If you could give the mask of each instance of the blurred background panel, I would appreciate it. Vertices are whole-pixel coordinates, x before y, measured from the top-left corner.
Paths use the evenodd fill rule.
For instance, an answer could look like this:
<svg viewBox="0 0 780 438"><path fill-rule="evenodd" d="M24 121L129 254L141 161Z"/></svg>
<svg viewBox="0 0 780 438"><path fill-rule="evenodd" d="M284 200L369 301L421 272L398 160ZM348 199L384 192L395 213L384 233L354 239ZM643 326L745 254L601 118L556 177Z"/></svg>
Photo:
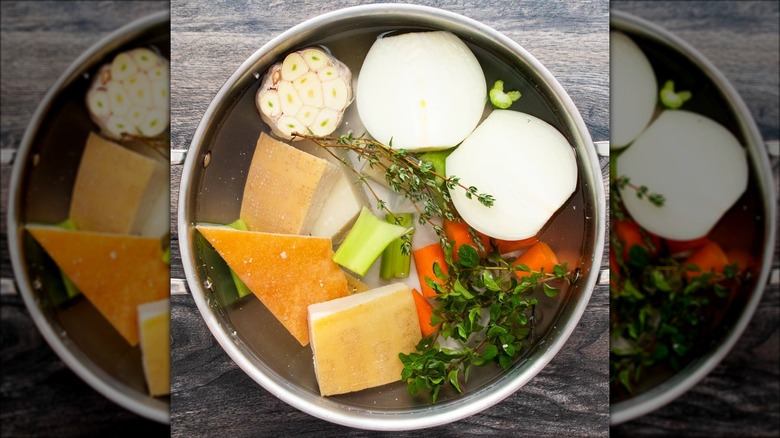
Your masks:
<svg viewBox="0 0 780 438"><path fill-rule="evenodd" d="M780 333L778 270L778 245L776 241L768 243L774 246L771 276L752 320L725 359L706 377L689 391L667 405L647 415L611 428L613 436L655 436L665 434L687 436L777 436L780 423L780 357L778 340ZM777 192L780 161L777 154L779 133L778 122L780 118L778 107L780 88L779 60L780 54L780 1L734 2L706 1L687 2L611 1L611 10L625 12L659 25L691 45L714 65L740 94L756 124L770 153L771 178Z"/></svg>
<svg viewBox="0 0 780 438"><path fill-rule="evenodd" d="M169 436L169 427L135 414L115 404L84 382L62 362L41 336L14 284L8 244L7 218L10 180L13 159L36 109L48 91L78 57L103 38L129 23L156 13L169 11L169 3L164 1L125 2L121 1L9 2L0 3L1 33L0 111L2 164L0 262L0 320L2 324L2 381L0 392L3 402L0 428L4 436L92 436L119 433L146 434L150 436Z"/></svg>

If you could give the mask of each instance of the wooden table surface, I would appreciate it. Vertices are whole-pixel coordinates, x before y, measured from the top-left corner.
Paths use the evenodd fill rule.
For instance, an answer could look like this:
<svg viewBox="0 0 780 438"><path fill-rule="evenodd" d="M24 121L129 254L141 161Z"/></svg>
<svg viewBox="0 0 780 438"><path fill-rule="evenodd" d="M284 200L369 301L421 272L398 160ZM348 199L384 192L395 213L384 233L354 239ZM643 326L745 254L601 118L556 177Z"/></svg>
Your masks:
<svg viewBox="0 0 780 438"><path fill-rule="evenodd" d="M170 428L134 414L113 403L85 383L64 364L40 335L21 298L7 282L13 277L7 243L6 212L11 165L2 164L2 211L0 221L0 250L2 255L0 276L3 280L0 314L2 326L2 369L0 429L1 436L112 436L132 433L147 436L169 436ZM48 90L75 59L100 39L134 20L169 8L168 2L4 2L0 3L2 58L0 80L2 90L0 143L4 156L11 150L18 148L25 130L35 110Z"/></svg>
<svg viewBox="0 0 780 438"><path fill-rule="evenodd" d="M750 324L734 348L718 367L690 391L666 406L646 416L612 428L611 433L616 436L655 436L667 434L685 436L780 436L780 354L778 350L780 335L780 288L776 285L766 288L761 302ZM765 141L778 141L778 94L779 90L778 59L780 55L779 2L613 2L610 8L633 14L662 26L685 40L707 57L726 77L740 94L750 110ZM779 161L776 156L771 161L777 190ZM778 247L775 241L774 267L778 268Z"/></svg>
<svg viewBox="0 0 780 438"><path fill-rule="evenodd" d="M177 436L222 433L234 436L289 436L293 434L327 436L361 436L367 432L329 423L302 412L280 401L248 377L226 354L212 336L189 295L173 296L172 405L172 435ZM449 425L403 434L407 436L473 436L493 433L499 435L602 436L608 433L608 289L601 285L594 292L582 321L560 352L546 368L514 395L481 413ZM272 38L304 20L332 10L354 5L359 2L326 0L318 2L275 2L270 7L258 2L245 7L205 2L173 2L172 7L172 139L174 148L186 149L209 103L222 85L241 63ZM425 1L423 5L436 6L475 19L492 27L519 43L551 71L571 96L596 140L608 140L608 2L593 1L575 5L564 2L447 2ZM175 203L180 169L175 166L173 175ZM178 269L180 261L176 259L171 268ZM183 276L183 272L174 270L174 276Z"/></svg>

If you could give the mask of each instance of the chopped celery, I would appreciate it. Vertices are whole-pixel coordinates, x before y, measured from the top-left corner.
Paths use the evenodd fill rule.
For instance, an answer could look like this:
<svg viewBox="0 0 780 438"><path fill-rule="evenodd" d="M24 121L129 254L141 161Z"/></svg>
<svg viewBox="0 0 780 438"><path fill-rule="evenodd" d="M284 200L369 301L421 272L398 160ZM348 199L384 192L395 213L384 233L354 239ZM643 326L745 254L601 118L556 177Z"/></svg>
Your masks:
<svg viewBox="0 0 780 438"><path fill-rule="evenodd" d="M659 93L659 99L664 106L671 109L678 109L688 100L692 97L692 93L689 91L684 91L674 92L674 81L668 79Z"/></svg>
<svg viewBox="0 0 780 438"><path fill-rule="evenodd" d="M409 276L411 257L411 253L404 254L402 250L404 240L400 237L393 240L385 249L382 254L380 269L380 275L382 279L405 278ZM413 217L413 213L397 213L395 216L399 218L399 225L407 228L412 226ZM390 214L386 214L385 219L388 223L396 224L396 218Z"/></svg>
<svg viewBox="0 0 780 438"><path fill-rule="evenodd" d="M433 165L433 170L438 174L446 177L446 158L455 150L453 149L430 152L423 153L419 158L421 162L429 162ZM444 179L438 176L435 179L437 186L441 187L444 183Z"/></svg>
<svg viewBox="0 0 780 438"><path fill-rule="evenodd" d="M374 215L364 206L357 220L343 242L334 255L334 261L340 265L360 276L364 276L370 267L389 244L394 240L409 232L409 228L385 222Z"/></svg>
<svg viewBox="0 0 780 438"><path fill-rule="evenodd" d="M231 276L236 287L236 290L238 294L238 298L240 299L252 293L251 291L246 285L231 268L230 271ZM248 229L244 221L239 218L239 219L227 225L229 227L238 230L247 231Z"/></svg>
<svg viewBox="0 0 780 438"><path fill-rule="evenodd" d="M60 269L60 272L62 280L66 293L68 299L72 298L81 294L80 290L78 288L72 281L65 272ZM75 223L71 219L67 219L55 225L66 230L76 230Z"/></svg>
<svg viewBox="0 0 780 438"><path fill-rule="evenodd" d="M512 91L504 92L504 82L501 80L497 80L494 84L493 88L489 91L489 97L493 106L500 109L506 109L510 107L514 101L517 101L521 97L521 93L518 91Z"/></svg>

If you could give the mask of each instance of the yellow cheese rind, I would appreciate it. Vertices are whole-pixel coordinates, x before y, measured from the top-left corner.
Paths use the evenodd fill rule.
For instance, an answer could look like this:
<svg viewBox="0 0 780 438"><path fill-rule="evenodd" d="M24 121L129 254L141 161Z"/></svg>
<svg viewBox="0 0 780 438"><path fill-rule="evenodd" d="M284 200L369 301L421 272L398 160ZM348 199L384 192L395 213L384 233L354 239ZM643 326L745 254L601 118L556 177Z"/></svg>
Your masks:
<svg viewBox="0 0 780 438"><path fill-rule="evenodd" d="M150 395L155 396L166 395L170 393L170 299L165 299L159 301L143 304L138 307L139 338L142 355L143 367Z"/></svg>
<svg viewBox="0 0 780 438"><path fill-rule="evenodd" d="M166 195L169 184L169 171L161 161L150 158L107 140L94 133L90 133L82 156L72 194L69 215L79 230L124 234L139 234L150 228L145 225L153 214L160 215L160 210L152 207L163 191ZM155 237L161 237L165 231L160 232L154 227ZM167 221L156 220L162 223L167 227ZM167 210L161 213L166 216Z"/></svg>
<svg viewBox="0 0 780 438"><path fill-rule="evenodd" d="M160 238L119 235L94 232L69 230L48 226L27 225L26 228L84 295L132 347L138 344L138 305L168 298L170 289L169 265L163 262Z"/></svg>
<svg viewBox="0 0 780 438"><path fill-rule="evenodd" d="M226 227L212 226L196 226L197 230L207 239L234 272L296 339L302 345L309 345L309 334L307 320L308 305L330 300L348 295L347 281L343 272L333 260L332 244L329 239L307 236L287 235L237 230Z"/></svg>
<svg viewBox="0 0 780 438"><path fill-rule="evenodd" d="M251 231L287 234L309 234L316 218L319 216L327 196L339 177L339 169L333 164L299 150L262 133L259 137L249 170L241 204L240 217Z"/></svg>
<svg viewBox="0 0 780 438"><path fill-rule="evenodd" d="M313 305L309 307L310 335L316 374L321 394L325 396L357 391L399 381L403 366L397 354L413 352L421 337L418 319L412 293L405 284L398 283L328 302Z"/></svg>

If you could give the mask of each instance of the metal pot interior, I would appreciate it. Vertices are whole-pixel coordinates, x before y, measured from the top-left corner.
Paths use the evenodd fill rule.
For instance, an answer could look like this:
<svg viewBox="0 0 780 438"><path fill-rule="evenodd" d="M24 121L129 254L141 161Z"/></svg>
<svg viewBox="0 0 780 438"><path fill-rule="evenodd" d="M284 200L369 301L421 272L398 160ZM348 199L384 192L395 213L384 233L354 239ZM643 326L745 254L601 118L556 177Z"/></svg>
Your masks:
<svg viewBox="0 0 780 438"><path fill-rule="evenodd" d="M85 297L80 296L63 305L53 305L47 298L53 290L63 288L56 264L24 229L26 223L57 223L67 219L72 189L87 137L91 131L98 132L87 111L85 97L93 75L102 64L109 61L119 52L142 46L155 48L170 60L170 19L166 12L138 20L110 35L93 46L73 63L44 98L28 128L17 155L11 185L9 205L9 243L19 289L38 328L58 355L83 379L101 393L129 410L160 422L169 422L169 398L151 398L147 392L139 347L131 347Z"/></svg>
<svg viewBox="0 0 780 438"><path fill-rule="evenodd" d="M695 98L686 103L685 109L707 116L724 126L745 146L749 159L749 180L746 192L716 225L711 234L711 238L747 255L750 275L740 286L725 309L714 310L708 325L707 333L693 359L679 371L660 367L646 371L645 378L632 395L613 386L611 396L611 424L618 424L648 413L666 404L692 387L716 366L738 339L751 317L761 297L771 264L775 217L775 197L772 193L772 185L767 156L761 137L747 108L725 78L697 51L664 29L633 16L613 11L611 18L611 28L625 33L642 49L653 67L660 87L666 79L673 79L679 90L691 90Z"/></svg>
<svg viewBox="0 0 780 438"><path fill-rule="evenodd" d="M449 422L484 409L511 394L549 362L576 325L588 301L598 273L604 229L604 201L601 175L589 134L575 107L557 82L533 57L503 36L481 24L456 15L429 8L395 5L350 8L313 19L282 34L260 49L235 72L212 101L194 137L183 172L179 210L179 230L183 262L191 292L209 328L227 352L247 374L284 401L315 416L346 425L375 429L404 429L424 427ZM425 397L410 397L403 382L368 390L326 398L320 396L314 373L310 346L301 347L253 295L230 306L222 306L217 296L221 289L234 287L226 265L192 226L197 223L230 223L238 217L245 178L259 133L271 131L260 119L253 99L265 70L290 50L320 44L351 68L355 85L363 57L377 36L388 31L440 30L451 30L469 45L482 65L489 83L502 77L508 85L523 84L522 111L536 115L557 127L577 150L580 179L575 193L541 238L562 248L561 257L582 270L580 281L568 290L563 300L551 304L539 314L537 341L506 373L493 366L473 370L464 396L442 391L436 404L431 406ZM351 129L357 134L364 132L354 103L347 109L342 129Z"/></svg>

